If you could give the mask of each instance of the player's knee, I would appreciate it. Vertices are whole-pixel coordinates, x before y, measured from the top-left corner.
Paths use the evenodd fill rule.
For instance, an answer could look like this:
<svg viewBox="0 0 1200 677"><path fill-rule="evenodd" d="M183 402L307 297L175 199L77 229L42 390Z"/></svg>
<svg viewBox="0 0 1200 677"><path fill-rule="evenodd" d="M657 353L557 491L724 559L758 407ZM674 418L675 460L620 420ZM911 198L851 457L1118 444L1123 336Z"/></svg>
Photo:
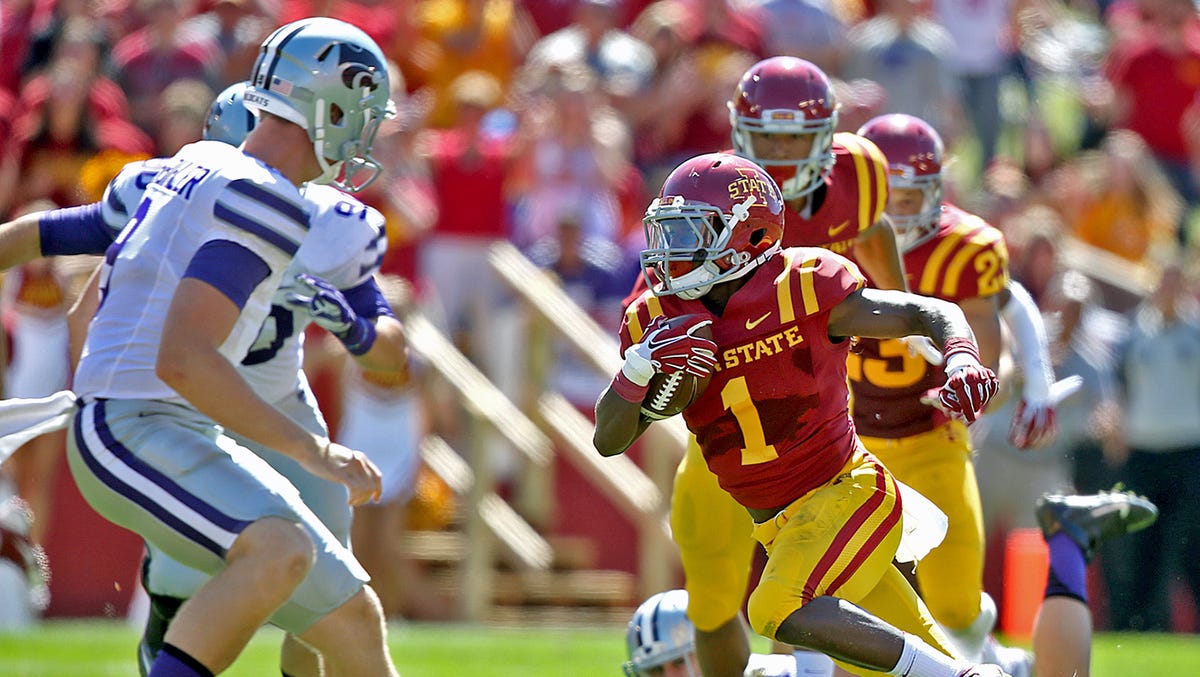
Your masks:
<svg viewBox="0 0 1200 677"><path fill-rule="evenodd" d="M806 602L798 596L777 586L760 585L752 594L748 602L748 619L754 631L763 636L799 646L808 646L808 639L821 632L822 619L836 611L837 599L823 596Z"/></svg>
<svg viewBox="0 0 1200 677"><path fill-rule="evenodd" d="M377 630L381 632L385 621L381 605L377 596L369 585L363 585L360 590L336 610L341 622L351 627L373 632Z"/></svg>
<svg viewBox="0 0 1200 677"><path fill-rule="evenodd" d="M258 520L245 529L228 552L226 559L229 563L245 558L268 561L272 575L280 579L299 583L311 569L315 561L316 554L313 540L299 523L276 517L266 517Z"/></svg>
<svg viewBox="0 0 1200 677"><path fill-rule="evenodd" d="M711 632L739 614L744 596L744 586L728 585L724 586L714 585L688 585L688 616L698 630L705 632ZM710 582L720 581L720 578L709 578Z"/></svg>
<svg viewBox="0 0 1200 677"><path fill-rule="evenodd" d="M747 618L753 630L757 633L768 638L773 639L780 623L798 604L785 603L785 600L778 595L769 593L760 585L750 596L747 606Z"/></svg>

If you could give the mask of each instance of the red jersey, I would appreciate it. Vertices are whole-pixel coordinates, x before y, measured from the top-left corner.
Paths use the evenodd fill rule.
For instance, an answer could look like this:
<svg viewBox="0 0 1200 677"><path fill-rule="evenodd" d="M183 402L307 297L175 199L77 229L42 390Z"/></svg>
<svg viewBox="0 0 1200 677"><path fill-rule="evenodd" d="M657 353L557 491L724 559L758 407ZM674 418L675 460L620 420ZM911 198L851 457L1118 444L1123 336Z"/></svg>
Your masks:
<svg viewBox="0 0 1200 677"><path fill-rule="evenodd" d="M896 439L930 431L943 420L933 408L920 402L921 394L944 384L944 368L931 365L919 356L912 356L901 341L862 338L849 360L848 367L854 399L854 417L857 429L863 436ZM1008 287L1009 279L1007 247L1001 232L978 217L950 205L944 205L938 230L932 238L903 254L908 287L914 293L956 302L971 298L991 296Z"/></svg>
<svg viewBox="0 0 1200 677"><path fill-rule="evenodd" d="M714 316L700 300L685 300L675 296L657 297L647 290L628 307L620 333L621 352L642 337L644 327L657 315L701 314L710 317L720 362L704 393L683 412L685 422L698 441L710 470L717 476L721 487L747 508L770 509L789 504L807 492L830 481L848 460L857 444L853 422L849 418L846 362L850 341L834 343L827 337L829 310L866 283L854 263L821 248L787 248L761 265L732 297L722 316Z"/></svg>
<svg viewBox="0 0 1200 677"><path fill-rule="evenodd" d="M786 219L783 240L784 247L805 246L819 246L852 258L852 247L859 234L880 219L886 206L888 166L886 158L874 143L858 135L843 132L835 135L832 147L836 161L826 180L826 188L810 196L810 201L820 195L820 202L809 218L805 218L791 208L785 210Z"/></svg>

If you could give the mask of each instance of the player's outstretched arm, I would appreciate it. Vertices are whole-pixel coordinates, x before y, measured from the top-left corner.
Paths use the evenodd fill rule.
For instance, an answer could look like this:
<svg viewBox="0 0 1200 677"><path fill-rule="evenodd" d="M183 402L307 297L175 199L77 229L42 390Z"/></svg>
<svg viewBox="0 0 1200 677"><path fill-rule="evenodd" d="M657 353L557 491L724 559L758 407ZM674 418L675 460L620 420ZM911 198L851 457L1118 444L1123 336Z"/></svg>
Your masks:
<svg viewBox="0 0 1200 677"><path fill-rule="evenodd" d="M943 348L948 340L954 338L966 338L974 342L975 336L962 310L955 304L938 299L900 291L863 288L847 297L830 311L828 333L831 338L858 336L877 338L899 338L911 335L927 336Z"/></svg>
<svg viewBox="0 0 1200 677"><path fill-rule="evenodd" d="M962 310L955 304L937 299L903 292L876 290L865 288L850 295L831 310L828 331L831 338L858 336L878 338L897 338L913 334L928 336L942 348L947 378L946 385L928 393L929 398L949 415L961 418L970 424L983 411L998 389L998 382L993 371L982 364L973 332Z"/></svg>
<svg viewBox="0 0 1200 677"><path fill-rule="evenodd" d="M42 256L41 249L41 241L39 225L42 215L48 212L36 212L24 215L0 225L0 269L6 270Z"/></svg>

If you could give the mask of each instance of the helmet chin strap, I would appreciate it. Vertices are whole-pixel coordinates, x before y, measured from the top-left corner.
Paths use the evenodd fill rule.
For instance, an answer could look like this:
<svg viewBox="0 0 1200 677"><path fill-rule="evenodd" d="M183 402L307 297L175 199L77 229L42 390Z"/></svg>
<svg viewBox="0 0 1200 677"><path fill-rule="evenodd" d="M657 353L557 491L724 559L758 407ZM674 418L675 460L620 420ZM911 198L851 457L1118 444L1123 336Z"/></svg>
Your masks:
<svg viewBox="0 0 1200 677"><path fill-rule="evenodd" d="M334 183L341 169L342 161L329 162L324 151L325 145L325 123L326 107L324 99L317 99L314 106L315 118L313 129L313 145L314 155L323 172L317 177L311 180L312 183L323 185Z"/></svg>

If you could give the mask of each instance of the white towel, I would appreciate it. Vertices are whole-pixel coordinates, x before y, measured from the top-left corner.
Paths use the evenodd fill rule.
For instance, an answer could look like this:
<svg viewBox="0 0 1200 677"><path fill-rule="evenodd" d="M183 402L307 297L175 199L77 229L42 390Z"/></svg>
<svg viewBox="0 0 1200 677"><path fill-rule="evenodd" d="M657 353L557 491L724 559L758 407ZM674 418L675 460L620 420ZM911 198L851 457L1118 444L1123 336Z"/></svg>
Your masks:
<svg viewBox="0 0 1200 677"><path fill-rule="evenodd" d="M945 513L918 491L897 480L903 508L903 534L895 558L899 562L911 562L915 564L944 540L948 527L948 519Z"/></svg>
<svg viewBox="0 0 1200 677"><path fill-rule="evenodd" d="M19 448L37 436L66 428L74 412L76 397L74 392L63 390L46 397L33 399L15 398L0 400L0 463L2 463Z"/></svg>

